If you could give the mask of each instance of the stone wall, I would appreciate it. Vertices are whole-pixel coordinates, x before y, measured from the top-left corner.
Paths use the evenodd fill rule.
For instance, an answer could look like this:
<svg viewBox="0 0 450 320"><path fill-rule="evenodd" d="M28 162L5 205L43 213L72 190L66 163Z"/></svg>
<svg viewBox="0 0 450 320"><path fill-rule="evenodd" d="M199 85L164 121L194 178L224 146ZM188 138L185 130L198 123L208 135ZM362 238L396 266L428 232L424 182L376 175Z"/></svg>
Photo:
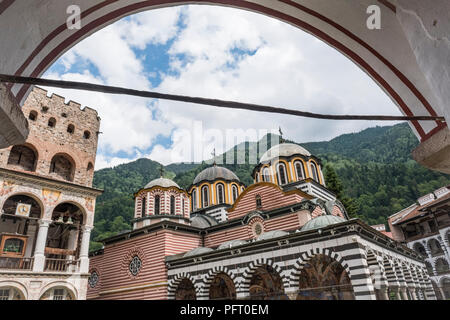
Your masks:
<svg viewBox="0 0 450 320"><path fill-rule="evenodd" d="M65 103L65 98L54 94L47 98L47 91L35 86L21 110L28 120L30 133L24 145L35 152L35 165L30 164L30 152L23 152L17 147L11 152L14 146L0 150L0 167L29 172L34 172L41 176L45 176L59 180L66 180L81 185L92 186L93 176L100 124L100 119L96 111L90 108L80 109L81 105L72 101Z"/></svg>

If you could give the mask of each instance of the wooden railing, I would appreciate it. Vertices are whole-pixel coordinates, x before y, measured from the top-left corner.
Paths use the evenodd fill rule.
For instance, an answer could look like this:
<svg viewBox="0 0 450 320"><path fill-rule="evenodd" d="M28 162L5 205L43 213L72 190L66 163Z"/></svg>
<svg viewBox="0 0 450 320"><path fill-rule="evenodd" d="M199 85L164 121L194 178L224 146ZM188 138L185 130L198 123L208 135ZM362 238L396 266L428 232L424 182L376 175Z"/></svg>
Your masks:
<svg viewBox="0 0 450 320"><path fill-rule="evenodd" d="M65 272L72 271L70 267L71 266L76 265L74 266L78 266L79 262L78 260L56 259L46 258L45 263L44 271L48 271Z"/></svg>
<svg viewBox="0 0 450 320"><path fill-rule="evenodd" d="M32 258L26 258L6 257L0 257L0 269L22 270L32 270L33 266L33 263L34 259Z"/></svg>

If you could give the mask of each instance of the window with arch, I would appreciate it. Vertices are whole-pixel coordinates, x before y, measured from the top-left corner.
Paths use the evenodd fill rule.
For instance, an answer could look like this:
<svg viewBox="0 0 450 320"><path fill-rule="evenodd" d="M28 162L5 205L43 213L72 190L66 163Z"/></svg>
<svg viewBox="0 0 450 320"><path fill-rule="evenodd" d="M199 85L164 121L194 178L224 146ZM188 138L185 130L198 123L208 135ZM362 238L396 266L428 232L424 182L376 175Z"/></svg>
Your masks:
<svg viewBox="0 0 450 320"><path fill-rule="evenodd" d="M305 179L305 172L303 162L299 161L295 161L294 164L296 174L297 178L297 182L298 181Z"/></svg>
<svg viewBox="0 0 450 320"><path fill-rule="evenodd" d="M172 195L170 197L170 213L171 215L175 215L175 197L176 196Z"/></svg>
<svg viewBox="0 0 450 320"><path fill-rule="evenodd" d="M204 186L202 189L202 200L203 208L208 207L209 205L209 190L208 186Z"/></svg>
<svg viewBox="0 0 450 320"><path fill-rule="evenodd" d="M182 213L184 216L185 210L185 200L183 197L182 202Z"/></svg>
<svg viewBox="0 0 450 320"><path fill-rule="evenodd" d="M224 199L225 197L224 192L224 188L223 184L217 184L216 188L217 196L217 203L220 204L224 203Z"/></svg>
<svg viewBox="0 0 450 320"><path fill-rule="evenodd" d="M8 167L15 169L23 170L28 171L35 171L37 162L37 155L35 151L29 147L25 145L16 145L11 149L7 163Z"/></svg>
<svg viewBox="0 0 450 320"><path fill-rule="evenodd" d="M310 164L312 175L313 180L316 180L314 181L319 182L319 177L317 167L315 163L313 162L310 163Z"/></svg>
<svg viewBox="0 0 450 320"><path fill-rule="evenodd" d="M91 134L90 133L90 132L86 130L85 132L84 130L83 138L85 139L89 139Z"/></svg>
<svg viewBox="0 0 450 320"><path fill-rule="evenodd" d="M69 124L67 128L67 132L71 134L73 134L75 130L75 128L73 124Z"/></svg>
<svg viewBox="0 0 450 320"><path fill-rule="evenodd" d="M260 194L256 195L256 208L262 208L262 200L260 195L258 195Z"/></svg>
<svg viewBox="0 0 450 320"><path fill-rule="evenodd" d="M69 181L73 181L74 178L75 168L73 164L73 160L69 159L66 155L58 154L53 157L51 161L50 169L49 173L54 174L65 180Z"/></svg>
<svg viewBox="0 0 450 320"><path fill-rule="evenodd" d="M56 119L52 117L52 118L49 119L48 124L49 127L54 128L56 125Z"/></svg>
<svg viewBox="0 0 450 320"><path fill-rule="evenodd" d="M36 111L32 110L33 111L30 111L29 115L28 119L29 117L29 120L34 121L36 121L38 114Z"/></svg>
<svg viewBox="0 0 450 320"><path fill-rule="evenodd" d="M286 168L284 164L283 163L279 163L277 166L277 170L279 183L281 185L287 184L288 180L287 182Z"/></svg>
<svg viewBox="0 0 450 320"><path fill-rule="evenodd" d="M91 163L93 162L89 162L87 167L87 171L89 172L93 170L94 169L94 165Z"/></svg>
<svg viewBox="0 0 450 320"><path fill-rule="evenodd" d="M147 198L144 196L142 199L141 207L142 217L144 217L147 213Z"/></svg>
<svg viewBox="0 0 450 320"><path fill-rule="evenodd" d="M237 200L238 196L238 189L236 185L232 185L232 192L233 202L235 202Z"/></svg>
<svg viewBox="0 0 450 320"><path fill-rule="evenodd" d="M160 195L156 195L154 198L155 203L154 204L154 215L160 215Z"/></svg>
<svg viewBox="0 0 450 320"><path fill-rule="evenodd" d="M192 192L192 206L194 212L197 208L197 192L195 188Z"/></svg>
<svg viewBox="0 0 450 320"><path fill-rule="evenodd" d="M262 178L264 182L271 182L270 175L269 167L268 169L267 167L263 169Z"/></svg>

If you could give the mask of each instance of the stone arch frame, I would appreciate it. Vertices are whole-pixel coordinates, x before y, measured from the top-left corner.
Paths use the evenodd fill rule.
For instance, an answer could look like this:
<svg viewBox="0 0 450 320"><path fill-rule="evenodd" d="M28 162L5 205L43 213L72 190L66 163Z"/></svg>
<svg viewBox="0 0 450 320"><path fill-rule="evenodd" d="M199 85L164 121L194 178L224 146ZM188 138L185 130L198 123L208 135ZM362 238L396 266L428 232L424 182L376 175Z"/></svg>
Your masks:
<svg viewBox="0 0 450 320"><path fill-rule="evenodd" d="M230 271L227 267L221 266L217 266L212 269L209 270L203 281L203 285L200 291L199 292L199 296L197 297L204 299L208 299L209 297L209 293L210 287L216 275L223 273L227 275L232 281L235 287L236 293L237 295L239 284L237 280L236 274L232 271Z"/></svg>
<svg viewBox="0 0 450 320"><path fill-rule="evenodd" d="M289 285L289 291L299 291L299 280L300 274L303 269L305 264L315 256L321 254L327 256L336 261L340 263L347 273L351 282L352 273L348 265L345 260L340 254L330 249L316 248L303 253L301 255L297 260L293 267L288 281Z"/></svg>
<svg viewBox="0 0 450 320"><path fill-rule="evenodd" d="M395 257L392 261L393 269L396 275L397 279L398 282L401 287L406 287L406 282L405 278L401 264L400 260L396 258Z"/></svg>
<svg viewBox="0 0 450 320"><path fill-rule="evenodd" d="M426 246L430 251L431 255L432 254L431 247L431 243L435 241L438 245L438 246L445 255L444 247L443 249L442 245L440 240L439 242L439 236L434 236L436 237L432 237L426 241Z"/></svg>
<svg viewBox="0 0 450 320"><path fill-rule="evenodd" d="M39 294L38 299L40 300L42 297L47 291L57 287L62 287L69 291L72 295L74 299L74 300L78 300L79 295L78 291L75 286L68 282L59 281L55 281L48 284L42 288Z"/></svg>
<svg viewBox="0 0 450 320"><path fill-rule="evenodd" d="M9 194L5 197L3 201L0 200L0 209L1 211L4 205L7 200L14 196L22 196L20 195L26 196L31 198L37 202L41 209L41 216L38 218L41 219L45 218L45 213L47 209L47 208L44 202L41 198L41 195L36 193L36 192L37 191L29 189L31 190L23 191L18 191L11 194Z"/></svg>
<svg viewBox="0 0 450 320"><path fill-rule="evenodd" d="M433 268L436 272L440 272L437 269L437 262L438 260L442 260L442 261L446 262L449 267L449 269L446 270L448 271L450 270L450 263L449 263L444 255L440 255L442 256L433 257L432 261L433 265L432 263Z"/></svg>
<svg viewBox="0 0 450 320"><path fill-rule="evenodd" d="M386 256L388 255L383 255L382 257L382 261L385 271L385 272L389 287L399 287L400 285L395 268L392 257Z"/></svg>
<svg viewBox="0 0 450 320"><path fill-rule="evenodd" d="M239 285L236 289L236 293L244 293L249 296L250 283L253 276L258 268L265 265L272 267L276 271L280 277L282 282L283 288L283 293L286 294L286 290L289 286L289 279L281 269L276 263L274 263L272 259L265 258L261 258L254 261L250 261L247 266L244 270L242 275L242 279Z"/></svg>
<svg viewBox="0 0 450 320"><path fill-rule="evenodd" d="M48 174L52 175L51 174L55 171L52 171L52 163L55 158L56 157L60 156L64 158L69 161L72 167L71 170L69 180L63 179L70 182L72 182L76 181L77 171L77 169L79 169L78 163L79 163L72 155L66 152L56 152L50 157L49 158L49 170Z"/></svg>
<svg viewBox="0 0 450 320"><path fill-rule="evenodd" d="M438 287L441 288L443 287L444 283L445 280L449 280L450 282L450 276L446 275L444 275L444 276L440 278L438 283ZM444 294L443 298L446 299L445 296L445 291Z"/></svg>
<svg viewBox="0 0 450 320"><path fill-rule="evenodd" d="M408 288L415 288L417 287L415 282L413 278L410 264L407 263L403 261L401 264L402 269L405 279L406 284Z"/></svg>
<svg viewBox="0 0 450 320"><path fill-rule="evenodd" d="M9 280L5 281L0 281L0 288L9 287L11 287L18 290L21 294L23 298L23 300L28 300L29 294L27 289L25 285L24 285L18 281L12 280Z"/></svg>
<svg viewBox="0 0 450 320"><path fill-rule="evenodd" d="M31 150L34 154L35 159L34 160L33 169L29 172L35 172L37 171L40 158L41 155L39 151L39 148L36 147L32 141L26 141L25 143L11 146L8 151L8 153L6 159L6 166L10 165L9 164L9 161L12 151L15 147L24 147Z"/></svg>
<svg viewBox="0 0 450 320"><path fill-rule="evenodd" d="M71 204L79 208L82 214L83 219L83 223L82 226L91 226L90 215L89 217L88 212L86 208L80 203L76 201L67 199L62 199L52 206L48 208L48 213L51 215L46 217L50 220L52 216L53 212L59 205L67 203Z"/></svg>
<svg viewBox="0 0 450 320"><path fill-rule="evenodd" d="M415 248L418 246L424 247L423 248L425 252L425 256L424 257L428 256L427 255L427 251L426 248L427 244L425 242L425 244L421 241L418 241L414 242L411 246L411 247L413 250L421 255L421 254L418 249Z"/></svg>
<svg viewBox="0 0 450 320"><path fill-rule="evenodd" d="M194 287L195 288L196 298L199 298L202 291L201 287L197 284L193 276L189 273L183 273L177 274L173 279L169 281L167 288L168 292L168 300L175 300L175 294L177 289L179 285L183 279L187 279L190 280Z"/></svg>

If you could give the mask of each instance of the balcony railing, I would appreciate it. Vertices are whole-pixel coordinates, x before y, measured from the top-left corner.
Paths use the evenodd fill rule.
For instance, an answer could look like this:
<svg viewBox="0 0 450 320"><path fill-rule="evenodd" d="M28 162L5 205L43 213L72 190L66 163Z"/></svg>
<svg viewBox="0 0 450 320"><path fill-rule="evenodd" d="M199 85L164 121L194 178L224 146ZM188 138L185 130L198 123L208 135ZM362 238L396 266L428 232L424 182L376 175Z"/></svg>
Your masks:
<svg viewBox="0 0 450 320"><path fill-rule="evenodd" d="M34 259L32 258L26 258L6 257L0 257L0 269L21 270L32 270L33 266L33 263Z"/></svg>
<svg viewBox="0 0 450 320"><path fill-rule="evenodd" d="M74 268L78 268L79 260L78 260L56 259L46 258L44 270L45 271L67 272L75 271Z"/></svg>

